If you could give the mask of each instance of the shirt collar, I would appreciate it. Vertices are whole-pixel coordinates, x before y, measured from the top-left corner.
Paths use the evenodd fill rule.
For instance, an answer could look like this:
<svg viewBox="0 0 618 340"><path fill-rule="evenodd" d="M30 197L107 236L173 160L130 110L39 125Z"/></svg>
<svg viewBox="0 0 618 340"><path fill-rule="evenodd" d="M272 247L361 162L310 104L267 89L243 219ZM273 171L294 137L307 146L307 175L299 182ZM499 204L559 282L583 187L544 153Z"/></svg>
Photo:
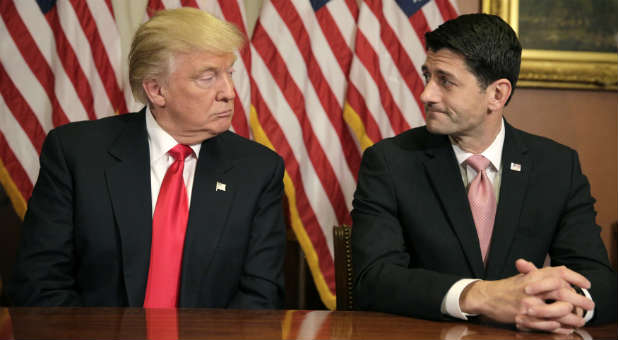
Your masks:
<svg viewBox="0 0 618 340"><path fill-rule="evenodd" d="M178 142L157 123L149 107L146 107L146 127L148 135L150 148L150 156L151 162L157 162L162 157L166 155L168 151L178 144ZM193 155L196 159L201 148L201 144L189 145L194 153Z"/></svg>
<svg viewBox="0 0 618 340"><path fill-rule="evenodd" d="M505 129L504 120L502 118L500 131L490 146L480 154L488 159L496 171L500 170L501 159L505 136ZM458 146L449 135L449 139L453 148L457 160L460 165L471 156L473 155L472 153L465 151Z"/></svg>

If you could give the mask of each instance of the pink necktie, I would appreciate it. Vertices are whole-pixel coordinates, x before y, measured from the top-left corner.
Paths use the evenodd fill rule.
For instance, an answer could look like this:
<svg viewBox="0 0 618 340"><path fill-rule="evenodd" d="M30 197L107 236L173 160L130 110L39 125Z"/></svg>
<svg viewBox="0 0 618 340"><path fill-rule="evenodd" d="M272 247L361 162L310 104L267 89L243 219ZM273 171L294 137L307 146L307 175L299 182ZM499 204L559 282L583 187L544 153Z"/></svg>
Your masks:
<svg viewBox="0 0 618 340"><path fill-rule="evenodd" d="M477 175L472 181L469 186L468 193L468 197L473 217L476 227L482 254L482 259L485 264L491 238L496 212L496 201L493 186L486 174L486 169L489 165L489 160L481 155L473 155L466 160L467 164L477 171Z"/></svg>
<svg viewBox="0 0 618 340"><path fill-rule="evenodd" d="M175 160L166 173L161 186L154 212L153 219L152 239L150 263L144 306L146 308L171 308L177 306L180 275L185 234L188 220L188 201L186 189L183 178L184 162L185 158L192 153L192 149L185 145L178 144L168 152Z"/></svg>

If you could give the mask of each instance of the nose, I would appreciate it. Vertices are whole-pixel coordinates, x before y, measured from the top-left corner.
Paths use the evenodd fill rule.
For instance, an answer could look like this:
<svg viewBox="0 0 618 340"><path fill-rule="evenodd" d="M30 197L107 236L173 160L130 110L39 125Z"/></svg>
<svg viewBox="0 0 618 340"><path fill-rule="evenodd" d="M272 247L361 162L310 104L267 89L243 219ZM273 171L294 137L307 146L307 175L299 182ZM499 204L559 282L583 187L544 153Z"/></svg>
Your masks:
<svg viewBox="0 0 618 340"><path fill-rule="evenodd" d="M234 84L233 80L232 75L228 73L224 73L220 80L216 99L219 101L232 101L235 97Z"/></svg>
<svg viewBox="0 0 618 340"><path fill-rule="evenodd" d="M425 86L420 96L420 98L421 102L425 105L429 105L433 103L435 103L439 101L439 92L437 88L437 85L431 80L429 80Z"/></svg>

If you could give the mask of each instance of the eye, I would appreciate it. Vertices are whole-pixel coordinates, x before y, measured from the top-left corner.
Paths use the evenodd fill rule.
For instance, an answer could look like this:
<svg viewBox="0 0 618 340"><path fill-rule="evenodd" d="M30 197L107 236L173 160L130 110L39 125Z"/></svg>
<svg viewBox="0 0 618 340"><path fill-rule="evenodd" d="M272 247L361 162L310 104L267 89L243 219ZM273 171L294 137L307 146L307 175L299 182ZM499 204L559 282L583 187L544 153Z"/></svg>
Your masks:
<svg viewBox="0 0 618 340"><path fill-rule="evenodd" d="M199 87L207 87L211 85L214 83L216 75L214 72L205 72L201 74L199 74L195 79L195 81Z"/></svg>
<svg viewBox="0 0 618 340"><path fill-rule="evenodd" d="M198 77L198 81L206 81L204 82L210 81L214 79L214 74L208 73L209 74L200 75L202 76Z"/></svg>
<svg viewBox="0 0 618 340"><path fill-rule="evenodd" d="M444 76L440 76L439 79L440 86L441 85L445 87L449 87L453 85L453 83L448 77Z"/></svg>
<svg viewBox="0 0 618 340"><path fill-rule="evenodd" d="M424 83L426 84L428 83L430 78L430 74L427 72L423 72L422 77L423 75Z"/></svg>

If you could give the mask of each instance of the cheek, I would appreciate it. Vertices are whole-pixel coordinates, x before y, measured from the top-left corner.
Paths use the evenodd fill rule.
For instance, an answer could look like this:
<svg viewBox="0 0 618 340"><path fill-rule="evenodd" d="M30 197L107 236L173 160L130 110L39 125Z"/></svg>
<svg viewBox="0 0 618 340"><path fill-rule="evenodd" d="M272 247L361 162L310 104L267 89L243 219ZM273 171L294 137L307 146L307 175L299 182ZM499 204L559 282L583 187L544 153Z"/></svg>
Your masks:
<svg viewBox="0 0 618 340"><path fill-rule="evenodd" d="M473 96L461 96L452 100L451 100L449 104L449 108L459 117L464 120L468 120L473 119L473 117L481 115L483 111L480 98Z"/></svg>
<svg viewBox="0 0 618 340"><path fill-rule="evenodd" d="M449 100L445 100L444 104L449 117L452 120L460 120L462 115L463 109L461 101L453 100L455 98L450 98Z"/></svg>
<svg viewBox="0 0 618 340"><path fill-rule="evenodd" d="M210 112L214 101L214 98L206 94L197 94L186 98L185 105L191 107L191 111L196 111L202 114L206 114Z"/></svg>

